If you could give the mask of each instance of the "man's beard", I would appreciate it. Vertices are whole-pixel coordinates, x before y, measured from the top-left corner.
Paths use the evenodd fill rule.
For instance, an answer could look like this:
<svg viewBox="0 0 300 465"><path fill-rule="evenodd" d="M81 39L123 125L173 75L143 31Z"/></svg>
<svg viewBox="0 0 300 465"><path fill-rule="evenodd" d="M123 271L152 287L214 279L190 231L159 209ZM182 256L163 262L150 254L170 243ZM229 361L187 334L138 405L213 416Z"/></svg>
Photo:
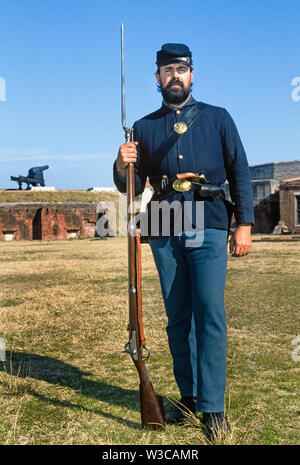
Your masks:
<svg viewBox="0 0 300 465"><path fill-rule="evenodd" d="M163 88L161 86L161 92L165 101L168 103L173 104L180 104L184 102L188 97L190 93L191 87L191 83L186 88L183 83L177 79L173 79L173 80L169 82L167 86ZM175 84L177 84L181 87L171 87Z"/></svg>

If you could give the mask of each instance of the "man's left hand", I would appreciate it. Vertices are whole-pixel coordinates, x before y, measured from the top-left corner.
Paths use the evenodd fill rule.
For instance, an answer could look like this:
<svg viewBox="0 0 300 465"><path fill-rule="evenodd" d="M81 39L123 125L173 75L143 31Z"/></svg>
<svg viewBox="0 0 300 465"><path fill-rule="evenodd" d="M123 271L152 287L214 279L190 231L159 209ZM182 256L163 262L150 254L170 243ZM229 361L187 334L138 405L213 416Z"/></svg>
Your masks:
<svg viewBox="0 0 300 465"><path fill-rule="evenodd" d="M230 254L237 257L248 255L250 253L252 245L251 234L251 225L241 225L237 227L237 228L230 241Z"/></svg>

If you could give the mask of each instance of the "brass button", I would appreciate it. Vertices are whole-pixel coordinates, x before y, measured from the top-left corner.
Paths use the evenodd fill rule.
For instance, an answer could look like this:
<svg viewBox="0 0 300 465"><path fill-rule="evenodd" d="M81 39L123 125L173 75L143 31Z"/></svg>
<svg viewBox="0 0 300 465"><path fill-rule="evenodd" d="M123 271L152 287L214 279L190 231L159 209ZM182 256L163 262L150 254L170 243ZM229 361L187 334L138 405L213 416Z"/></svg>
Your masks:
<svg viewBox="0 0 300 465"><path fill-rule="evenodd" d="M184 158L182 154L178 155L179 160L180 159L183 159Z"/></svg>
<svg viewBox="0 0 300 465"><path fill-rule="evenodd" d="M180 110L176 110L176 114L179 114L177 115L181 114L181 111Z"/></svg>

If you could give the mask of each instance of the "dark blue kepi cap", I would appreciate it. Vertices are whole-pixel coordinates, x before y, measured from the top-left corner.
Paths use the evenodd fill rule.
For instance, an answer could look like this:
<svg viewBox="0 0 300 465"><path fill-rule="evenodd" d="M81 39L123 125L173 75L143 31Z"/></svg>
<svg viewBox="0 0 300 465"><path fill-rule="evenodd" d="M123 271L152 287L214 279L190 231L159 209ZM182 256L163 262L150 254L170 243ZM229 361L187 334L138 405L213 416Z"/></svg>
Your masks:
<svg viewBox="0 0 300 465"><path fill-rule="evenodd" d="M167 43L161 46L161 50L157 51L157 56L156 63L158 67L172 63L184 63L189 66L192 66L192 54L188 46L184 44L176 43Z"/></svg>

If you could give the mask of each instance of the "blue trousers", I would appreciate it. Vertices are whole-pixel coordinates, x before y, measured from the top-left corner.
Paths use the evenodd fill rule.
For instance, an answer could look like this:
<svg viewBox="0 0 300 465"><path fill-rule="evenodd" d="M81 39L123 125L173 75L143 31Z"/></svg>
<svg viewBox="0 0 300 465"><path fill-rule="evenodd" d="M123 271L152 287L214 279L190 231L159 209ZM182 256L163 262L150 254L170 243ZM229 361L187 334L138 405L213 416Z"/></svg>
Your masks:
<svg viewBox="0 0 300 465"><path fill-rule="evenodd" d="M224 295L227 265L227 231L214 229L205 229L194 234L194 240L188 239L192 234L183 232L180 236L155 238L149 240L159 276L168 321L167 332L170 350L173 360L174 376L180 391L181 396L192 396L197 397L197 410L201 412L219 412L224 410L224 398L226 379L226 353L227 339L226 318L224 304Z"/></svg>

